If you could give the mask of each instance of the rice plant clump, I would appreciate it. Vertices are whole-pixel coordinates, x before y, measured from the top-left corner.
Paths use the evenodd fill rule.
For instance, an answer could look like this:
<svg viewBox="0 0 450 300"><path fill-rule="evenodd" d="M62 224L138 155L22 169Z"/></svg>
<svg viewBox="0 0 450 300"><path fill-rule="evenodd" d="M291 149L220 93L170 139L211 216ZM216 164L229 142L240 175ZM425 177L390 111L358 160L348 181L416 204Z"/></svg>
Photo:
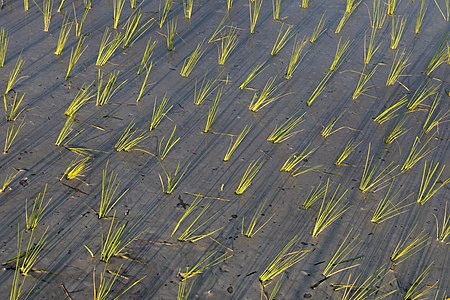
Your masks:
<svg viewBox="0 0 450 300"><path fill-rule="evenodd" d="M0 30L0 68L4 67L5 60L6 56L7 48L8 48L9 38L8 33L5 28L1 27Z"/></svg>
<svg viewBox="0 0 450 300"><path fill-rule="evenodd" d="M265 285L271 281L276 277L299 262L310 252L309 250L299 249L294 251L290 251L293 246L298 242L300 238L296 236L290 240L283 248L274 258L269 264L259 277L259 281L264 285Z"/></svg>
<svg viewBox="0 0 450 300"><path fill-rule="evenodd" d="M19 80L23 78L24 77L19 77L19 75L22 70L25 63L25 60L23 59L21 54L20 54L16 61L16 63L14 67L11 71L8 80L5 92L5 94L7 94L12 90Z"/></svg>

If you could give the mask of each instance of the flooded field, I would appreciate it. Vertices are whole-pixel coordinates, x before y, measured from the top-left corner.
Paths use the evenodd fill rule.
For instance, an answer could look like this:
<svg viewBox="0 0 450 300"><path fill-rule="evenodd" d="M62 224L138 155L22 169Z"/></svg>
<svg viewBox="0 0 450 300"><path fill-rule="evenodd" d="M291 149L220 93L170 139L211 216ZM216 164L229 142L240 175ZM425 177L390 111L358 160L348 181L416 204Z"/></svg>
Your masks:
<svg viewBox="0 0 450 300"><path fill-rule="evenodd" d="M247 0L83 0L4 1L0 14L0 86L4 114L0 119L0 140L4 148L0 163L0 299L241 299L447 299L450 289L450 168L450 129L450 6L448 0Z"/></svg>

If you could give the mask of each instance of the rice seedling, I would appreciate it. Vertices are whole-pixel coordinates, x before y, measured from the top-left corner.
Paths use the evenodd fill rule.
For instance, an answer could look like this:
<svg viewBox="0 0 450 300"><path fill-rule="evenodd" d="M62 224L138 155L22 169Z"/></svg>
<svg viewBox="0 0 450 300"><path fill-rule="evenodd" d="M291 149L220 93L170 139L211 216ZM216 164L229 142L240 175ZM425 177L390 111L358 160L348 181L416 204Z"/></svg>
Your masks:
<svg viewBox="0 0 450 300"><path fill-rule="evenodd" d="M308 149L310 145L309 143L300 153L295 152L287 159L281 168L280 171L287 172L291 172L301 161L305 160L315 152L319 147L316 147L310 150Z"/></svg>
<svg viewBox="0 0 450 300"><path fill-rule="evenodd" d="M217 211L200 224L197 224L204 214L207 212L211 205L211 203L209 203L204 206L200 212L181 235L179 236L177 240L183 242L189 242L194 243L205 238L209 237L224 228L221 227L210 232L202 234L197 233L200 229L205 227L220 211ZM183 215L183 220L189 215ZM180 221L177 225L181 225ZM188 213L192 213L192 209L191 211ZM172 234L172 235L176 232L173 232Z"/></svg>
<svg viewBox="0 0 450 300"><path fill-rule="evenodd" d="M197 197L196 197L193 202L189 205L188 206L183 215L179 220L175 226L171 234L171 238L175 234L182 222L198 207L200 203L203 198Z"/></svg>
<svg viewBox="0 0 450 300"><path fill-rule="evenodd" d="M323 29L325 24L323 20L325 14L322 14L321 18L316 26L313 31L310 39L309 40L311 44L314 44L321 35L326 32L327 29Z"/></svg>
<svg viewBox="0 0 450 300"><path fill-rule="evenodd" d="M293 237L275 257L261 274L259 277L259 281L264 285L266 284L285 271L296 264L304 258L310 251L301 249L294 251L288 251L301 239L297 236Z"/></svg>
<svg viewBox="0 0 450 300"><path fill-rule="evenodd" d="M65 2L65 0L61 0L59 5L57 9L58 14L60 12L61 12L63 6Z"/></svg>
<svg viewBox="0 0 450 300"><path fill-rule="evenodd" d="M174 0L160 0L159 9L159 21L158 21L160 30L162 28L166 20L171 8L173 1ZM161 10L161 2L164 1L164 6Z"/></svg>
<svg viewBox="0 0 450 300"><path fill-rule="evenodd" d="M37 195L33 203L32 208L30 214L27 212L29 211L28 206L28 202L26 199L25 206L26 229L26 231L33 231L45 215L45 211L52 199L50 198L44 205L44 201L46 194L48 184L46 184L43 191Z"/></svg>
<svg viewBox="0 0 450 300"><path fill-rule="evenodd" d="M145 91L148 86L147 84L148 78L151 72L153 65L152 61L148 67L146 67L146 71L145 76L140 89L138 96L136 100L136 102L139 102L144 94L145 94Z"/></svg>
<svg viewBox="0 0 450 300"><path fill-rule="evenodd" d="M434 95L438 93L438 89L440 88L440 84L437 85L429 84L429 82L424 82L417 88L407 105L408 110L410 111L414 111L418 109L425 100Z"/></svg>
<svg viewBox="0 0 450 300"><path fill-rule="evenodd" d="M416 35L419 34L427 8L425 6L425 0L421 0L421 2L418 16L417 16L415 28L415 33Z"/></svg>
<svg viewBox="0 0 450 300"><path fill-rule="evenodd" d="M25 62L21 54L20 54L16 61L14 68L11 71L8 79L7 86L5 91L5 95L9 93L17 83L19 80L23 78L24 77L18 77L23 67Z"/></svg>
<svg viewBox="0 0 450 300"><path fill-rule="evenodd" d="M348 13L349 13L353 10L355 5L359 5L359 3L355 4L355 1L357 0L346 0L346 7L345 11Z"/></svg>
<svg viewBox="0 0 450 300"><path fill-rule="evenodd" d="M17 176L20 172L19 170L18 172L8 175L5 178L2 186L0 190L1 193L5 192L10 186L10 185L12 182Z"/></svg>
<svg viewBox="0 0 450 300"><path fill-rule="evenodd" d="M408 171L423 158L431 152L435 148L427 149L426 148L432 139L434 137L432 136L419 147L421 143L420 139L417 135L410 150L409 154L401 168L402 173L403 172L407 172Z"/></svg>
<svg viewBox="0 0 450 300"><path fill-rule="evenodd" d="M411 237L416 227L415 225L408 234L400 239L390 257L390 259L394 266L395 266L406 260L424 248L428 240L426 233L422 231L414 238Z"/></svg>
<svg viewBox="0 0 450 300"><path fill-rule="evenodd" d="M34 231L31 232L27 245L25 252L23 254L23 259L20 265L19 270L22 275L26 276L30 275L30 271L34 270L34 267L42 256L42 251L45 246L47 242L48 232L48 226L43 234L39 237L41 238L35 240L34 235ZM21 239L21 236L17 237ZM17 259L21 258L19 256Z"/></svg>
<svg viewBox="0 0 450 300"><path fill-rule="evenodd" d="M314 171L315 172L320 172L327 173L325 172L320 169L324 166L322 165L315 165L317 166L307 167L299 167L292 172L292 176L295 177L299 176L303 174ZM302 168L303 168L303 170L299 170Z"/></svg>
<svg viewBox="0 0 450 300"><path fill-rule="evenodd" d="M69 35L73 25L73 24L74 23L69 21L69 17L65 16L62 22L62 25L60 31L57 45L56 49L54 53L56 55L61 55L68 38Z"/></svg>
<svg viewBox="0 0 450 300"><path fill-rule="evenodd" d="M60 177L60 181L65 178L65 179L69 180L76 179L82 181L82 179L91 168L91 160L90 156L84 157L79 156L70 162L70 163L64 172L61 178Z"/></svg>
<svg viewBox="0 0 450 300"><path fill-rule="evenodd" d="M183 0L183 9L185 18L189 20L190 19L191 19L194 3L194 0Z"/></svg>
<svg viewBox="0 0 450 300"><path fill-rule="evenodd" d="M408 61L411 55L411 50L407 53L405 49L403 51L397 50L397 52L395 53L391 68L386 82L386 86L390 86L396 83L397 82L399 82L399 78L404 76L403 73L404 71L409 65Z"/></svg>
<svg viewBox="0 0 450 300"><path fill-rule="evenodd" d="M186 174L190 164L189 162L183 170L180 169L180 162L178 162L177 166L173 174L168 172L163 168L165 175L167 183L165 186L163 179L160 173L159 177L163 192L169 195L171 194L181 181L182 179Z"/></svg>
<svg viewBox="0 0 450 300"><path fill-rule="evenodd" d="M322 273L322 274L326 279L341 272L346 271L359 266L361 264L352 264L345 267L340 266L348 262L352 263L355 259L356 260L360 258L349 258L349 256L356 248L362 241L356 242L360 234L356 234L350 241L348 239L353 231L352 227L345 238L339 243L340 245L333 255Z"/></svg>
<svg viewBox="0 0 450 300"><path fill-rule="evenodd" d="M360 77L354 92L351 99L355 100L361 95L366 93L366 92L372 88L372 86L367 86L368 82L370 81L377 69L378 65L376 65L370 72L366 73L365 74L366 67L364 66L362 71L360 75Z"/></svg>
<svg viewBox="0 0 450 300"><path fill-rule="evenodd" d="M55 143L55 146L60 146L62 142L64 142L69 136L73 131L73 124L75 123L75 119L72 117L68 117L60 132L60 133ZM72 140L83 131L80 131L77 133L68 140L66 144L70 142Z"/></svg>
<svg viewBox="0 0 450 300"><path fill-rule="evenodd" d="M24 5L24 10L26 13L29 9L29 1L27 0L25 0L23 1ZM2 4L3 2L3 0L2 0Z"/></svg>
<svg viewBox="0 0 450 300"><path fill-rule="evenodd" d="M195 219L193 221L181 235L178 239L180 241L188 241L193 243L202 239L210 236L216 232L222 229L223 227L212 231L206 234L194 235L199 229L203 227L220 212L218 211L196 227L194 227L199 220L207 211L210 207L212 203L207 203L202 209ZM196 197L195 199L189 206L179 220L171 233L171 237L174 235L180 226L200 205L202 198Z"/></svg>
<svg viewBox="0 0 450 300"><path fill-rule="evenodd" d="M272 103L284 97L288 93L279 93L278 91L282 85L282 83L275 85L275 83L277 76L269 78L259 95L255 93L249 106L249 109L254 112L258 112L259 110Z"/></svg>
<svg viewBox="0 0 450 300"><path fill-rule="evenodd" d="M403 96L402 98L397 101L389 107L383 111L376 117L375 116L374 121L380 124L380 125L386 122L399 116L398 112L401 108L405 106L408 101L407 97Z"/></svg>
<svg viewBox="0 0 450 300"><path fill-rule="evenodd" d="M397 121L393 128L387 137L386 136L385 142L386 144L390 144L403 135L409 131L409 129L405 129L403 126L407 120L406 118L402 118L401 120Z"/></svg>
<svg viewBox="0 0 450 300"><path fill-rule="evenodd" d="M426 160L424 164L422 178L418 195L417 200L419 204L423 205L429 201L438 191L450 182L450 177L443 181L439 179L445 168L444 164L439 170L439 162L433 163L435 162L431 161L427 169L427 164ZM435 186L438 184L439 182L439 186Z"/></svg>
<svg viewBox="0 0 450 300"><path fill-rule="evenodd" d="M130 0L130 7L133 9L135 9L137 5L137 0Z"/></svg>
<svg viewBox="0 0 450 300"><path fill-rule="evenodd" d="M403 192L400 188L395 194L391 195L391 191L395 181L394 179L390 183L389 188L384 197L380 200L372 217L371 220L372 223L379 224L390 219L407 212L406 208L413 204L406 201L414 194L412 193L406 196L403 195Z"/></svg>
<svg viewBox="0 0 450 300"><path fill-rule="evenodd" d="M108 27L106 27L102 40L100 44L97 58L96 62L96 66L104 66L112 56L117 49L118 49L124 38L123 34L121 33L116 33L114 37L110 41L111 35L111 34ZM123 0L116 0L119 1L125 1Z"/></svg>
<svg viewBox="0 0 450 300"><path fill-rule="evenodd" d="M165 35L166 41L166 43L168 51L172 51L173 49L173 44L175 35L177 32L177 19L171 19L171 20L167 25L167 35Z"/></svg>
<svg viewBox="0 0 450 300"><path fill-rule="evenodd" d="M370 25L372 29L382 29L383 26L386 19L387 11L387 6L385 6L385 3L380 0L373 0L372 13L369 12L369 15Z"/></svg>
<svg viewBox="0 0 450 300"><path fill-rule="evenodd" d="M98 70L97 83L96 106L102 106L108 103L116 92L128 81L126 80L123 81L116 86L117 79L120 73L119 71L114 71L110 73L105 84L105 81L103 80L104 72L100 69Z"/></svg>
<svg viewBox="0 0 450 300"><path fill-rule="evenodd" d="M331 120L331 122L326 126L322 126L324 127L321 133L321 136L325 138L326 138L340 130L347 128L347 129L351 129L350 127L344 126L338 128L333 130L334 127L344 113L344 112L337 117Z"/></svg>
<svg viewBox="0 0 450 300"><path fill-rule="evenodd" d="M240 195L252 184L253 180L260 170L264 164L264 163L257 159L258 160L253 160L251 161L243 175L239 184L235 191L235 195Z"/></svg>
<svg viewBox="0 0 450 300"><path fill-rule="evenodd" d="M86 10L88 10L92 9L92 0L83 0L84 6ZM130 0L131 3L133 0Z"/></svg>
<svg viewBox="0 0 450 300"><path fill-rule="evenodd" d="M43 16L43 30L44 32L48 32L52 16L53 0L43 0L42 8L35 2L36 5Z"/></svg>
<svg viewBox="0 0 450 300"><path fill-rule="evenodd" d="M220 42L218 45L218 64L223 66L230 55L234 50L236 47L238 43L238 31L237 27L230 26L232 27L228 27L228 31L224 33L224 35L223 36L219 38ZM254 1L258 1L260 0L256 0Z"/></svg>
<svg viewBox="0 0 450 300"><path fill-rule="evenodd" d="M233 136L231 139L230 144L225 155L223 159L224 162L227 162L240 144L241 144L244 139L250 131L252 127L253 126L246 125L234 141L233 143Z"/></svg>
<svg viewBox="0 0 450 300"><path fill-rule="evenodd" d="M281 1L282 0L272 0L272 7L273 19L276 21L280 19Z"/></svg>
<svg viewBox="0 0 450 300"><path fill-rule="evenodd" d="M326 184L324 193L321 205L312 233L312 237L316 237L324 230L328 227L343 215L349 208L348 203L340 204L348 191L348 189L343 192L340 196L337 196L340 188L340 185L337 186L331 197L327 203L325 204L327 197L329 186L329 178Z"/></svg>
<svg viewBox="0 0 450 300"><path fill-rule="evenodd" d="M273 300L278 299L277 296L278 293L281 287L282 282L284 274L283 274L277 282L271 292L268 298L268 300ZM261 294L264 294L265 287L263 285L262 289Z"/></svg>
<svg viewBox="0 0 450 300"><path fill-rule="evenodd" d="M387 3L388 9L387 11L388 15L393 15L395 14L395 10L397 7L400 1L401 0L388 0Z"/></svg>
<svg viewBox="0 0 450 300"><path fill-rule="evenodd" d="M415 300L424 299L423 297L427 294L433 289L437 287L437 284L429 285L422 285L423 283L427 278L429 274L430 269L433 264L433 261L432 263L428 265L425 269L414 281L407 291L403 298L404 299L408 299Z"/></svg>
<svg viewBox="0 0 450 300"><path fill-rule="evenodd" d="M92 98L96 95L90 90L94 82L90 83L92 84L87 85L83 83L82 87L80 89L67 109L66 109L64 114L69 117L74 117L74 116L79 109Z"/></svg>
<svg viewBox="0 0 450 300"><path fill-rule="evenodd" d="M197 90L197 79L195 83L194 94L194 104L197 105L201 105L208 96L212 94L213 91L219 87L218 80L218 78L207 78L207 74L205 76L200 87Z"/></svg>
<svg viewBox="0 0 450 300"><path fill-rule="evenodd" d="M8 33L5 28L1 27L0 30L0 68L4 66L6 55L7 50L9 41L9 37Z"/></svg>
<svg viewBox="0 0 450 300"><path fill-rule="evenodd" d="M351 44L350 40L348 39L341 45L342 37L341 37L338 42L338 43L335 55L332 63L329 69L329 70L333 72L334 71L340 66L342 62L346 57L348 53L349 47Z"/></svg>
<svg viewBox="0 0 450 300"><path fill-rule="evenodd" d="M78 41L76 47L71 49L71 53L67 71L65 77L66 81L69 77L71 72L75 65L78 61L83 53L87 48L89 46L85 46L83 50L83 45L86 38L87 37L83 36L78 39Z"/></svg>
<svg viewBox="0 0 450 300"><path fill-rule="evenodd" d="M90 9L86 7L84 11L83 15L80 21L81 22L78 22L75 6L73 6L74 15L75 29L75 34L78 39L81 35L83 26L88 14L90 10Z"/></svg>
<svg viewBox="0 0 450 300"><path fill-rule="evenodd" d="M334 73L334 71L328 71L324 77L321 80L311 95L307 101L307 106L311 106L314 101L319 97L324 90L329 81Z"/></svg>
<svg viewBox="0 0 450 300"><path fill-rule="evenodd" d="M447 60L448 52L447 46L446 45L448 37L448 33L442 41L439 46L436 50L428 65L425 70L425 74L429 76L432 72Z"/></svg>
<svg viewBox="0 0 450 300"><path fill-rule="evenodd" d="M194 68L201 58L206 50L207 49L203 49L204 39L202 42L198 44L196 48L191 54L188 58L185 59L182 67L180 73L180 75L184 77L188 77L190 75Z"/></svg>
<svg viewBox="0 0 450 300"><path fill-rule="evenodd" d="M262 228L268 224L274 215L270 216L266 221L258 226L257 226L261 216L264 216L263 211L267 201L267 199L259 205L258 206L246 230L245 227L245 218L243 217L242 219L241 234L245 236L246 237L251 238L259 232Z"/></svg>
<svg viewBox="0 0 450 300"><path fill-rule="evenodd" d="M346 23L350 17L362 1L360 1L356 3L353 3L356 1L352 0L347 0L346 9L335 31L335 34L339 34Z"/></svg>
<svg viewBox="0 0 450 300"><path fill-rule="evenodd" d="M147 68L148 68L149 62L155 46L156 46L157 42L158 41L152 41L152 38L150 37L147 43L141 60L140 65L137 72L137 75L140 75L142 71L143 70Z"/></svg>
<svg viewBox="0 0 450 300"><path fill-rule="evenodd" d="M227 0L227 11L229 12L231 9L233 5L233 0Z"/></svg>
<svg viewBox="0 0 450 300"><path fill-rule="evenodd" d="M301 6L303 9L307 9L309 5L309 0L302 0L302 2Z"/></svg>
<svg viewBox="0 0 450 300"><path fill-rule="evenodd" d="M447 65L450 65L450 44L448 41L447 44ZM447 95L450 95L450 92L447 92Z"/></svg>
<svg viewBox="0 0 450 300"><path fill-rule="evenodd" d="M145 150L140 148L136 148L137 146L150 137L149 133L145 132L139 132L139 129L134 129L135 123L133 119L125 129L117 142L114 147L117 152L126 151L124 152L136 151L140 151L148 154L152 154Z"/></svg>
<svg viewBox="0 0 450 300"><path fill-rule="evenodd" d="M287 27L283 34L283 30L285 23L281 23L281 26L277 36L277 38L273 46L271 51L271 55L274 56L278 54L279 52L293 36L291 33L293 26L294 25L287 24Z"/></svg>
<svg viewBox="0 0 450 300"><path fill-rule="evenodd" d="M168 98L166 93L158 106L157 103L157 98L155 97L152 115L152 119L150 125L149 131L156 129L156 128L171 109L172 109L173 105L172 105L167 108L166 107L169 100L169 96Z"/></svg>
<svg viewBox="0 0 450 300"><path fill-rule="evenodd" d="M439 124L450 121L450 110L445 111L439 110L436 115L435 112L440 103L439 96L438 94L437 94L429 110L426 118L424 123L422 127L422 133L427 134L439 126Z"/></svg>
<svg viewBox="0 0 450 300"><path fill-rule="evenodd" d="M154 22L153 17L139 27L140 20L142 16L140 9L138 9L129 17L124 27L125 29L122 46L122 48L130 47L144 34L148 31Z"/></svg>
<svg viewBox="0 0 450 300"><path fill-rule="evenodd" d="M394 280L391 280L385 284L381 284L387 274L389 270L384 268L384 265L375 272L370 274L364 281L359 284L357 284L360 278L360 275L357 276L355 280L351 281L352 279L352 274L349 275L348 279L346 284L343 284L344 292L341 300L359 300L371 298L371 296L376 294L378 299L383 299L388 297L398 290L387 291L387 292L382 291L386 286L390 286Z"/></svg>
<svg viewBox="0 0 450 300"><path fill-rule="evenodd" d="M4 109L6 120L7 122L14 121L16 120L25 109L25 108L20 109L20 106L24 98L25 94L21 95L18 94L20 93L15 93L13 98L11 102L9 103L8 104L7 96L3 94L3 99Z"/></svg>
<svg viewBox="0 0 450 300"><path fill-rule="evenodd" d="M93 152L103 152L103 151L91 149L84 147L72 147L65 145L64 147L69 151L81 156L91 156L95 153Z"/></svg>
<svg viewBox="0 0 450 300"><path fill-rule="evenodd" d="M348 164L343 164L345 160L350 154L354 152L359 145L361 145L362 141L358 143L355 143L355 140L351 139L346 145L343 151L337 159L335 163L336 166L346 165Z"/></svg>
<svg viewBox="0 0 450 300"><path fill-rule="evenodd" d="M390 47L392 50L396 50L398 46L403 35L404 30L406 25L407 19L406 17L399 16L397 17L392 17L391 30L391 40Z"/></svg>
<svg viewBox="0 0 450 300"><path fill-rule="evenodd" d="M125 0L113 0L113 29L117 30L119 24L120 18L125 2Z"/></svg>
<svg viewBox="0 0 450 300"><path fill-rule="evenodd" d="M211 127L213 124L217 115L217 109L222 96L223 88L224 87L220 87L217 93L214 101L208 112L207 122L203 131L205 133L209 132Z"/></svg>
<svg viewBox="0 0 450 300"><path fill-rule="evenodd" d="M24 117L18 126L15 126L18 124L12 124L8 127L6 131L5 142L3 152L3 154L7 154L12 145L14 141L25 124L25 122L24 124L25 118Z"/></svg>
<svg viewBox="0 0 450 300"><path fill-rule="evenodd" d="M447 293L445 290L442 294L440 299L443 300L444 300L448 299L447 294ZM438 300L439 295L440 291L438 287L435 295L433 299L436 300Z"/></svg>
<svg viewBox="0 0 450 300"><path fill-rule="evenodd" d="M99 219L106 218L111 211L115 206L123 197L128 191L128 188L116 196L116 194L121 183L122 182L117 180L118 175L115 171L108 172L109 161L108 160L102 172L101 197L99 207L97 214Z"/></svg>
<svg viewBox="0 0 450 300"><path fill-rule="evenodd" d="M438 219L435 214L434 216L436 220L436 240L440 241L441 242L446 242L446 240L450 235L450 214L447 214L447 212L448 202L446 202L444 210L444 214L443 218L442 225L440 228Z"/></svg>
<svg viewBox="0 0 450 300"><path fill-rule="evenodd" d="M311 191L308 195L304 202L303 201L302 208L305 209L309 209L318 199L322 198L325 194L325 186L322 186L322 183L319 183L315 188L314 185Z"/></svg>
<svg viewBox="0 0 450 300"><path fill-rule="evenodd" d="M295 131L294 130L297 126L303 122L304 113L300 115L298 114L299 113L295 114L289 118L281 125L280 126L276 125L274 130L272 132L267 139L268 141L273 143L276 144L281 143L301 132L303 130L299 130Z"/></svg>
<svg viewBox="0 0 450 300"><path fill-rule="evenodd" d="M218 40L218 38L217 38L219 35L227 26L224 25L227 20L229 17L229 13L227 12L222 19L216 28L208 41L208 43L214 42Z"/></svg>
<svg viewBox="0 0 450 300"><path fill-rule="evenodd" d="M122 264L117 271L114 272L107 270L108 264L105 264L104 270L100 274L99 282L97 284L96 278L96 274L95 276L96 270L94 266L93 275L93 300L105 300L111 298L110 295L113 290L114 290L116 282L118 278L125 278L119 273L122 269ZM113 299L118 299L135 286L145 278L145 276L142 278L137 280L132 283L123 291L116 297ZM107 272L113 275L108 279L106 278L106 274Z"/></svg>
<svg viewBox="0 0 450 300"><path fill-rule="evenodd" d="M21 252L22 245L21 247L22 237L20 231L20 224L18 224L18 228L17 237L18 235L17 244L17 254L15 259L15 265L13 279L11 288L10 293L10 300L18 300L23 298L22 295L26 277L21 276L19 268L19 264L21 255L20 250ZM29 296L25 296L25 300L27 297ZM19 279L22 278L22 280Z"/></svg>
<svg viewBox="0 0 450 300"><path fill-rule="evenodd" d="M162 137L160 141L158 150L159 154L161 160L164 160L167 155L172 148L177 144L180 139L180 137L173 138L175 137L176 128L178 127L174 126L174 128L163 149L162 145L165 137Z"/></svg>
<svg viewBox="0 0 450 300"><path fill-rule="evenodd" d="M292 78L293 74L300 64L303 58L301 60L300 57L302 52L308 41L306 37L301 41L297 40L296 36L294 43L290 57L289 63L287 67L285 75L285 79L288 80Z"/></svg>
<svg viewBox="0 0 450 300"><path fill-rule="evenodd" d="M370 157L371 144L369 142L368 149L366 159L362 176L359 187L360 191L364 193L368 191L376 192L384 188L388 183L392 179L388 177L395 171L396 171L399 165L393 166L393 162L389 163L386 167L382 169L378 172L381 160L377 160L377 162L374 162L375 156Z"/></svg>
<svg viewBox="0 0 450 300"><path fill-rule="evenodd" d="M438 2L439 1L435 0L434 1L438 9L445 21L449 22L450 20L450 0L443 0L445 8L446 9L442 9L438 3Z"/></svg>
<svg viewBox="0 0 450 300"><path fill-rule="evenodd" d="M127 253L123 250L128 246L140 236L142 232L134 236L131 236L131 231L133 230L134 226L131 229L127 230L128 222L122 222L116 224L116 211L114 211L108 231L105 237L102 233L100 260L106 263L110 262L111 258L116 257L120 257L127 258Z"/></svg>
<svg viewBox="0 0 450 300"><path fill-rule="evenodd" d="M259 17L260 11L262 6L263 0L249 0L249 4L250 22L250 33L253 34L254 34L257 21Z"/></svg>
<svg viewBox="0 0 450 300"><path fill-rule="evenodd" d="M265 64L267 63L265 62L255 66L246 78L241 84L239 87L240 90L242 90L246 88L248 84L267 68L269 65Z"/></svg>
<svg viewBox="0 0 450 300"><path fill-rule="evenodd" d="M194 282L191 283L188 289L187 286L187 281L181 281L178 286L177 299L178 300L188 300L194 284Z"/></svg>
<svg viewBox="0 0 450 300"><path fill-rule="evenodd" d="M233 256L226 253L225 253L215 258L213 258L217 253L219 251L214 251L209 254L208 254L199 260L191 267L186 267L186 271L184 272L179 272L179 274L178 274L182 279L182 281L186 281L187 279L192 278L205 272L212 267L217 265L224 261L225 261L231 258Z"/></svg>
<svg viewBox="0 0 450 300"><path fill-rule="evenodd" d="M373 29L372 28L368 43L367 41L367 37L365 32L364 39L364 64L367 65L369 64L373 56L377 51L381 45L382 44L381 40L376 46L375 43L376 29Z"/></svg>

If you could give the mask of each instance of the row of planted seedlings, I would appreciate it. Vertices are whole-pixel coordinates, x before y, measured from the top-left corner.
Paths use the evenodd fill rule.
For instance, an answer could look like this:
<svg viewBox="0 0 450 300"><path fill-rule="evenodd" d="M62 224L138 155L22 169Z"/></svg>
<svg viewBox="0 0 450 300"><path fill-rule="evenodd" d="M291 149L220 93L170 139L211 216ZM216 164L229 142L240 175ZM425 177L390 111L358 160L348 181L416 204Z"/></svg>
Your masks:
<svg viewBox="0 0 450 300"><path fill-rule="evenodd" d="M271 78L258 96L256 93L249 107L250 110L257 112L259 109L280 99L283 94L273 95L273 93L280 87L274 85L276 79ZM135 137L136 131L134 131L134 123L132 122L127 127L115 147L117 151L143 150L135 147L147 136L141 132ZM257 161L252 161L244 174L242 179L236 191L236 194L242 194L251 183L253 179L261 168L262 164ZM277 128L271 136L272 141L279 142L291 137L294 133L293 129L301 119L298 115L295 120L297 123L288 122ZM181 171L178 165L172 178L171 173L165 172L165 176L167 179L167 187L164 185L163 176L161 176L161 180L163 188L166 193L170 193L173 192L171 183L177 183L186 171ZM222 93L220 89L208 114L208 121L203 132L208 132L211 126L217 112L217 107ZM348 40L340 49L340 43L339 43L337 52L330 71L333 71L338 66L345 51L341 50L348 48ZM276 45L283 44L287 35L282 33L282 28L275 44L272 55L276 55ZM158 112L164 114L168 111L164 111L165 105L161 105L164 101L158 106L155 99L155 104L153 114L157 119ZM328 126L328 130L324 130L323 136L325 137L333 132L333 127L337 120ZM73 108L76 111L80 104L74 100L69 108ZM286 171L292 170L296 166L289 163L287 163ZM237 35L231 34L224 38L220 41L227 40L234 41L230 38ZM240 143L233 142L229 149L232 150ZM243 134L239 135L236 141L245 137L245 128ZM366 168L370 170L370 164L366 164L364 172L366 174ZM86 169L86 163L81 164L81 169ZM203 81L202 85L208 86L208 81ZM227 43L220 42L226 49ZM294 155L291 159L297 159L298 155ZM175 129L174 130L169 140L172 140ZM191 57L195 62L195 53ZM255 74L257 74L260 69L256 69ZM368 158L370 154L370 146L369 148ZM262 279L262 283L268 281ZM189 60L185 65L189 65ZM169 145L170 150L170 142L165 146ZM149 129L153 129L151 125ZM71 172L67 172L66 176ZM351 143L349 148L351 150ZM84 89L85 92L88 89ZM294 119L290 119L292 122ZM295 173L295 174L299 175L301 174ZM341 213L341 210L337 211ZM281 255L282 258L285 255ZM301 161L302 159L297 160ZM311 102L307 104L313 103ZM153 124L153 117L152 122Z"/></svg>

